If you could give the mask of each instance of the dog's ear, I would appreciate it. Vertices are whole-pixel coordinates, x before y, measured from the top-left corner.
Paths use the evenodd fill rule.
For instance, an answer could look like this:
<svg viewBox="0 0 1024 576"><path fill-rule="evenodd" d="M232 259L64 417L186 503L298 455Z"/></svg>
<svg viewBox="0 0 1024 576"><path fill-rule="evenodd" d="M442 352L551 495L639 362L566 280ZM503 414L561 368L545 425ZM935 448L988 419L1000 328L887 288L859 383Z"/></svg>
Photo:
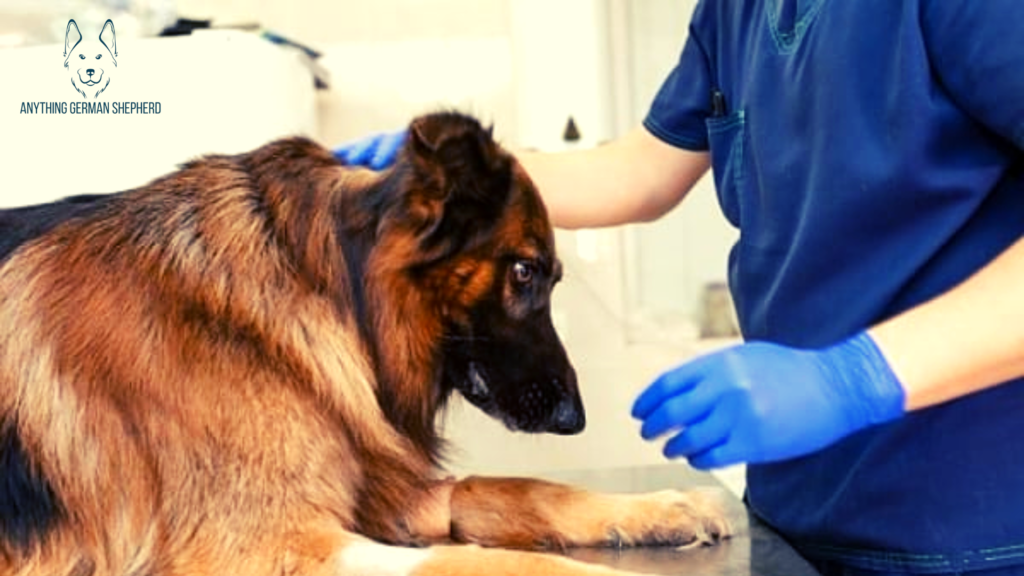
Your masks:
<svg viewBox="0 0 1024 576"><path fill-rule="evenodd" d="M418 183L409 190L411 202L424 221L424 238L427 244L466 238L475 231L485 231L496 222L510 197L512 178L512 160L493 140L491 129L483 127L476 119L454 112L443 112L418 117L411 123L405 152Z"/></svg>
<svg viewBox="0 0 1024 576"><path fill-rule="evenodd" d="M107 49L116 68L117 62L116 37L114 25L111 19L107 19L100 33L99 38L100 41Z"/></svg>
<svg viewBox="0 0 1024 576"><path fill-rule="evenodd" d="M80 43L83 38L76 23L73 19L69 19L66 29L64 55L65 57L64 66L68 67L69 56L76 46Z"/></svg>

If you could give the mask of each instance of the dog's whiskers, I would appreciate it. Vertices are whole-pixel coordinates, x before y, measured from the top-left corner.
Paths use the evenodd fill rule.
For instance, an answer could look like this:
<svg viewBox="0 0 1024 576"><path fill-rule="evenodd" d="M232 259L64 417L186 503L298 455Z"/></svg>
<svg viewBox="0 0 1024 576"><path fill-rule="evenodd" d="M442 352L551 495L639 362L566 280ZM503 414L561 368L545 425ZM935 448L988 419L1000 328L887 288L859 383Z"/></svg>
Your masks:
<svg viewBox="0 0 1024 576"><path fill-rule="evenodd" d="M78 87L74 80L75 79L71 79L71 82L76 91L82 95L83 97L87 99L87 94L82 90Z"/></svg>
<svg viewBox="0 0 1024 576"><path fill-rule="evenodd" d="M106 89L109 85L110 81L109 77L105 85L101 89L96 92L95 96L98 97L99 94L106 90Z"/></svg>

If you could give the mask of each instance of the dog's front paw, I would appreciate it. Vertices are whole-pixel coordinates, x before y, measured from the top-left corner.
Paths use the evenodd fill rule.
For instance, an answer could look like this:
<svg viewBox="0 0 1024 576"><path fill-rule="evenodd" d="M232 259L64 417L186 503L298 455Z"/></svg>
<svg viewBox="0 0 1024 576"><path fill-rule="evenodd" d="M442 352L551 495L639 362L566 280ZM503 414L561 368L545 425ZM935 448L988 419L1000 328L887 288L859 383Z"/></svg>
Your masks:
<svg viewBox="0 0 1024 576"><path fill-rule="evenodd" d="M611 545L664 545L685 546L711 544L731 535L731 526L725 511L725 494L719 489L700 489L686 491L668 490L638 495L626 508L623 520L611 527L609 537Z"/></svg>

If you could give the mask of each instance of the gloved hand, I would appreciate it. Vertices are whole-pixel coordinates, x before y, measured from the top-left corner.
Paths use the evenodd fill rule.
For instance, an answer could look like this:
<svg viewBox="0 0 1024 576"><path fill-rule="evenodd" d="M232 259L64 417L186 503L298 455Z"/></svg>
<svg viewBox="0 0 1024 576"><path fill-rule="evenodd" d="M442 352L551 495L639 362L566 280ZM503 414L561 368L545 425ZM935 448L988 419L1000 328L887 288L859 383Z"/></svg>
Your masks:
<svg viewBox="0 0 1024 576"><path fill-rule="evenodd" d="M366 167L375 170L382 170L392 165L407 136L407 130L403 129L399 131L376 134L358 139L341 145L334 150L335 157L344 164L349 165Z"/></svg>
<svg viewBox="0 0 1024 576"><path fill-rule="evenodd" d="M801 350L762 342L748 343L702 357L662 375L642 393L633 405L632 416L642 420L641 436L648 441L674 430L682 430L665 444L663 452L668 457L686 457L694 468L707 469L739 463L764 463L797 457L819 450L857 430L897 418L904 413L904 390L869 334L863 332L832 347L820 350Z"/></svg>

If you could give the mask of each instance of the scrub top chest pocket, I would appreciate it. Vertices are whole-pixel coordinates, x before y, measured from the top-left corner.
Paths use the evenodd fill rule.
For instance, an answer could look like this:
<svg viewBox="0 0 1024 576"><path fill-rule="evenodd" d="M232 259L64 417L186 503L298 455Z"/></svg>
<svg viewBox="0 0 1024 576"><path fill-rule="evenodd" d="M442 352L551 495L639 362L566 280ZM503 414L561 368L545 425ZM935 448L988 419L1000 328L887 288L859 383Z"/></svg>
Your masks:
<svg viewBox="0 0 1024 576"><path fill-rule="evenodd" d="M744 110L737 110L727 114L714 115L706 119L706 123L715 185L721 208L725 216L734 227L740 227L742 196L744 192L746 176L746 122Z"/></svg>

